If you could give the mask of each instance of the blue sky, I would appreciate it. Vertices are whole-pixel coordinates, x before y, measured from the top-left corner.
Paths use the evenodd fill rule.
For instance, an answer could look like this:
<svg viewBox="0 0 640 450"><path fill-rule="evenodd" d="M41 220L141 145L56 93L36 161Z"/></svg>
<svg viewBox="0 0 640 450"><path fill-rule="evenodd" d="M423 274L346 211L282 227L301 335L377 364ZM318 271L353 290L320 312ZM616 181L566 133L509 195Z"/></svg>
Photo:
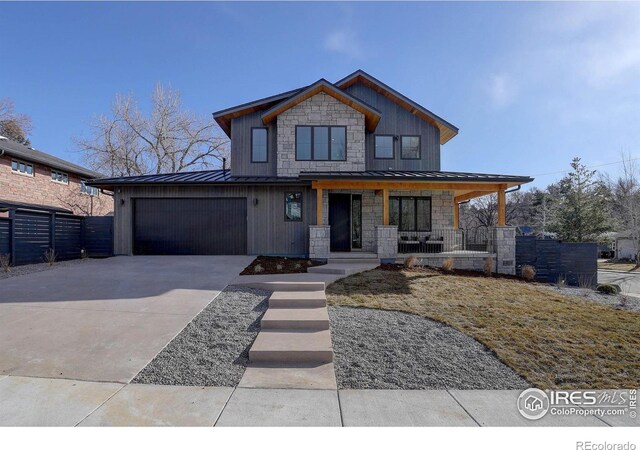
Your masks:
<svg viewBox="0 0 640 450"><path fill-rule="evenodd" d="M442 170L538 175L535 185L545 186L563 174L539 175L566 169L572 156L581 156L587 165L596 166L620 160L621 150L640 158L640 3L471 3L0 3L2 59L0 66L0 97L13 97L18 111L32 115L35 128L31 139L34 147L76 162L82 161L72 139L87 133L90 118L108 111L116 93L134 93L145 106L157 81L181 90L186 107L203 115L234 105L311 83L322 77L334 82L360 67L460 128L460 134L442 147ZM615 174L618 165L601 167Z"/></svg>

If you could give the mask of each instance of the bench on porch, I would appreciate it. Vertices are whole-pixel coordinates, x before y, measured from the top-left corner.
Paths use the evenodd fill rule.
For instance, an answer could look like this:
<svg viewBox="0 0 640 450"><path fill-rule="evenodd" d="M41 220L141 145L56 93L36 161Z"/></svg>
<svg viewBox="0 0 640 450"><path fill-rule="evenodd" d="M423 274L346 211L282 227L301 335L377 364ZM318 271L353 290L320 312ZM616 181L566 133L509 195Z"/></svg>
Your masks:
<svg viewBox="0 0 640 450"><path fill-rule="evenodd" d="M444 251L444 236L435 237L431 233L419 232L398 232L398 253L440 253Z"/></svg>

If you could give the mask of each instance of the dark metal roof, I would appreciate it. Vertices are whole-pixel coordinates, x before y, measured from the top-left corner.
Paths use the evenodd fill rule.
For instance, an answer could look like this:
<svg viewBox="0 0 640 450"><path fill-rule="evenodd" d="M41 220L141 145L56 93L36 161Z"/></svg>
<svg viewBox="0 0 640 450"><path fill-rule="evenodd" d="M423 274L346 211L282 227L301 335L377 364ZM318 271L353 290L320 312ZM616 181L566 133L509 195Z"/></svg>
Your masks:
<svg viewBox="0 0 640 450"><path fill-rule="evenodd" d="M40 205L27 203L10 201L0 200L0 211L4 211L16 209L17 210L29 210L41 212L55 212L72 214L73 212L70 210L58 207L44 205Z"/></svg>
<svg viewBox="0 0 640 450"><path fill-rule="evenodd" d="M436 181L469 182L491 182L514 183L527 183L533 181L533 178L526 176L491 174L459 172L429 171L370 171L359 172L301 172L299 176L300 180L337 179L351 179L386 180L390 181L395 180Z"/></svg>
<svg viewBox="0 0 640 450"><path fill-rule="evenodd" d="M88 185L104 187L104 186L149 184L153 185L172 184L275 184L289 183L300 184L306 184L306 182L302 181L295 177L272 177L250 176L232 176L229 170L215 170L162 174L123 177L105 178L90 181Z"/></svg>
<svg viewBox="0 0 640 450"><path fill-rule="evenodd" d="M312 180L327 179L382 180L446 181L467 182L490 182L513 183L521 184L531 182L533 178L521 176L457 172L423 171L375 171L353 172L303 172L297 177L232 176L229 170L210 170L204 171L123 177L105 178L94 180L87 183L89 185L103 187L118 185L154 185L177 184L190 185L211 184L307 184Z"/></svg>
<svg viewBox="0 0 640 450"><path fill-rule="evenodd" d="M85 168L27 146L4 137L0 137L0 154L3 152L8 155L31 162L43 164L52 168L79 175L90 179L102 177L102 174Z"/></svg>

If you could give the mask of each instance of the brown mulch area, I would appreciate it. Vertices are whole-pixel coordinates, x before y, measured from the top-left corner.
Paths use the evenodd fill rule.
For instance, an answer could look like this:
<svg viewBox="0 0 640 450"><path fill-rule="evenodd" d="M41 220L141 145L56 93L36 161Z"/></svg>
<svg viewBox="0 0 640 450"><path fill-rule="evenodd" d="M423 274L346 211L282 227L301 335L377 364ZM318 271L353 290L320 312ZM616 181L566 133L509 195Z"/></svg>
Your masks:
<svg viewBox="0 0 640 450"><path fill-rule="evenodd" d="M307 273L307 268L324 264L320 262L307 259L263 256L259 256L241 272L240 275L253 275L280 274Z"/></svg>

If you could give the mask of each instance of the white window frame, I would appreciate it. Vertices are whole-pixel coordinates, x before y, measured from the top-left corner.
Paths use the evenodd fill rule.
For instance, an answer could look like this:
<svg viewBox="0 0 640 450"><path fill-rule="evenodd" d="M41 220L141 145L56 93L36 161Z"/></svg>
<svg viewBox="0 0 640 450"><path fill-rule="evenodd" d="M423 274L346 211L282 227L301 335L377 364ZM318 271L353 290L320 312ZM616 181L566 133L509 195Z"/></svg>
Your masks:
<svg viewBox="0 0 640 450"><path fill-rule="evenodd" d="M96 187L91 186L87 186L86 183L89 180L83 179L81 179L80 186L81 194L86 195L97 197L99 196L99 189Z"/></svg>
<svg viewBox="0 0 640 450"><path fill-rule="evenodd" d="M69 183L69 180L68 173L53 169L51 171L51 181L55 183L66 185L70 184ZM59 177L62 179L57 179ZM54 177L55 174L55 179Z"/></svg>
<svg viewBox="0 0 640 450"><path fill-rule="evenodd" d="M34 177L35 175L35 167L33 163L29 163L23 160L15 159L15 158L11 160L11 167L12 173L13 173L25 176ZM22 163L25 167L25 171L23 171L19 170L20 166ZM27 167L31 167L31 173L29 173L26 169ZM18 169L14 169L14 163L18 165Z"/></svg>

